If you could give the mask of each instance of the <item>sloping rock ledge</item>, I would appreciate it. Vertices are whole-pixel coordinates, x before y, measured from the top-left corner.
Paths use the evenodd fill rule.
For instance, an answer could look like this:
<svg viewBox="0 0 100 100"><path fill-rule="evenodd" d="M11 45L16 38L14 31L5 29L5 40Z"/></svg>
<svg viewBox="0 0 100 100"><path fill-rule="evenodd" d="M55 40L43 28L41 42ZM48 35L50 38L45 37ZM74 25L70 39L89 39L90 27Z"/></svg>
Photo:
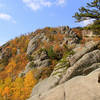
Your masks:
<svg viewBox="0 0 100 100"><path fill-rule="evenodd" d="M98 83L98 76L100 73L100 68L97 69L86 76L78 76L56 87L40 95L36 95L32 97L29 99L27 100L100 100L100 83Z"/></svg>

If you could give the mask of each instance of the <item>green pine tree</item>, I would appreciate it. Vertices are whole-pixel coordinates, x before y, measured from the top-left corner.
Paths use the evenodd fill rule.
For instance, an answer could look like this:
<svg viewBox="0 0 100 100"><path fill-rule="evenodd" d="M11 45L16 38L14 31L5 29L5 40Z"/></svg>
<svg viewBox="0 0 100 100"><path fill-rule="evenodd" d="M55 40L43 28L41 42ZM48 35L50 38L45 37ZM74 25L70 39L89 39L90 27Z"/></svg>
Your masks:
<svg viewBox="0 0 100 100"><path fill-rule="evenodd" d="M100 30L99 32L100 28L100 0L92 0L92 2L86 4L88 5L86 7L82 7L78 9L80 10L74 14L76 15L72 16L76 19L76 22L80 22L88 19L93 19L94 21L95 22L91 25L84 27L85 29L89 29L94 31L95 34L100 34Z"/></svg>
<svg viewBox="0 0 100 100"><path fill-rule="evenodd" d="M78 22L86 20L90 18L91 19L100 20L100 0L94 0L91 2L86 4L88 5L85 7L83 7L79 8L79 12L76 12L74 16L73 16L77 21Z"/></svg>

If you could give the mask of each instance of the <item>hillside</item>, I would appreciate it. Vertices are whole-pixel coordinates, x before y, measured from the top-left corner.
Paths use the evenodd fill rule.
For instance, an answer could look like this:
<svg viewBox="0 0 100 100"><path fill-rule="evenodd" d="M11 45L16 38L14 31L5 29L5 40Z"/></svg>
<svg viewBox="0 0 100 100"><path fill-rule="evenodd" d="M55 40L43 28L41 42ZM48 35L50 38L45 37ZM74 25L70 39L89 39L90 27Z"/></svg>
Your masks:
<svg viewBox="0 0 100 100"><path fill-rule="evenodd" d="M100 55L100 44L99 40L100 40L99 36L95 35L91 30L85 30L78 28L70 28L67 26L64 26L60 27L54 27L56 28L47 27L43 29L39 29L27 35L23 35L7 42L7 43L0 47L0 100L24 100L28 99L30 96L33 97L28 100L65 100L67 99L63 99L63 96L61 98L58 96L60 99L52 97L52 92L49 93L49 91L57 91L59 94L58 90L54 90L56 86L60 87L66 82L76 76L81 75L87 75L96 69L100 67L100 59L99 61ZM62 95L65 95L62 91ZM62 88L60 90L64 91ZM67 100L72 100L73 99L69 99ZM47 95L47 97L44 96ZM50 94L51 96L48 95ZM100 99L95 99L98 100Z"/></svg>

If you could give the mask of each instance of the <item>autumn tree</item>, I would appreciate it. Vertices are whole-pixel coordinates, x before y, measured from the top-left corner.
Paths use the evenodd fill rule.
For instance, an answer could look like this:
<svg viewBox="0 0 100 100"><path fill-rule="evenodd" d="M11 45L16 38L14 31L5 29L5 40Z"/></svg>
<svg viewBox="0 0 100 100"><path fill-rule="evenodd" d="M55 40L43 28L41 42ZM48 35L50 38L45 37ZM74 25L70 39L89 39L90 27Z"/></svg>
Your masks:
<svg viewBox="0 0 100 100"><path fill-rule="evenodd" d="M7 86L6 86L3 91L2 94L2 95L4 99L4 100L8 100L8 98L10 94L10 88Z"/></svg>
<svg viewBox="0 0 100 100"><path fill-rule="evenodd" d="M16 66L16 62L12 59L8 65L7 68L8 68L8 72L10 76L10 78L11 76L13 80L14 76L14 70Z"/></svg>
<svg viewBox="0 0 100 100"><path fill-rule="evenodd" d="M37 81L34 76L34 75L31 71L27 73L24 80L24 85L25 89L24 87L25 91L25 94L26 98L29 97L30 94L34 85L38 82Z"/></svg>
<svg viewBox="0 0 100 100"><path fill-rule="evenodd" d="M17 77L19 78L15 78L17 79L13 82L12 93L14 95L11 96L11 100L25 100L24 89L24 84L23 86L24 81L23 78ZM22 97L23 97L23 98L22 99Z"/></svg>

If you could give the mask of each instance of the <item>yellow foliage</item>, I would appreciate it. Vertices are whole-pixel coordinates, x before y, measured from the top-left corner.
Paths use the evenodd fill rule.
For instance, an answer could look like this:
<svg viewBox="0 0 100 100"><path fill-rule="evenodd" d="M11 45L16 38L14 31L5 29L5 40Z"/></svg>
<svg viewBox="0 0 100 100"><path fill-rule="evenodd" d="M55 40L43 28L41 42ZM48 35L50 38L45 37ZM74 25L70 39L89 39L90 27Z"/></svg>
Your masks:
<svg viewBox="0 0 100 100"><path fill-rule="evenodd" d="M25 94L28 98L30 94L33 87L37 82L37 81L34 77L33 73L30 71L30 73L29 71L25 77L24 81L24 85L25 89L24 87L25 91Z"/></svg>
<svg viewBox="0 0 100 100"><path fill-rule="evenodd" d="M3 91L2 94L2 96L9 96L10 94L10 88L7 86L6 86Z"/></svg>

